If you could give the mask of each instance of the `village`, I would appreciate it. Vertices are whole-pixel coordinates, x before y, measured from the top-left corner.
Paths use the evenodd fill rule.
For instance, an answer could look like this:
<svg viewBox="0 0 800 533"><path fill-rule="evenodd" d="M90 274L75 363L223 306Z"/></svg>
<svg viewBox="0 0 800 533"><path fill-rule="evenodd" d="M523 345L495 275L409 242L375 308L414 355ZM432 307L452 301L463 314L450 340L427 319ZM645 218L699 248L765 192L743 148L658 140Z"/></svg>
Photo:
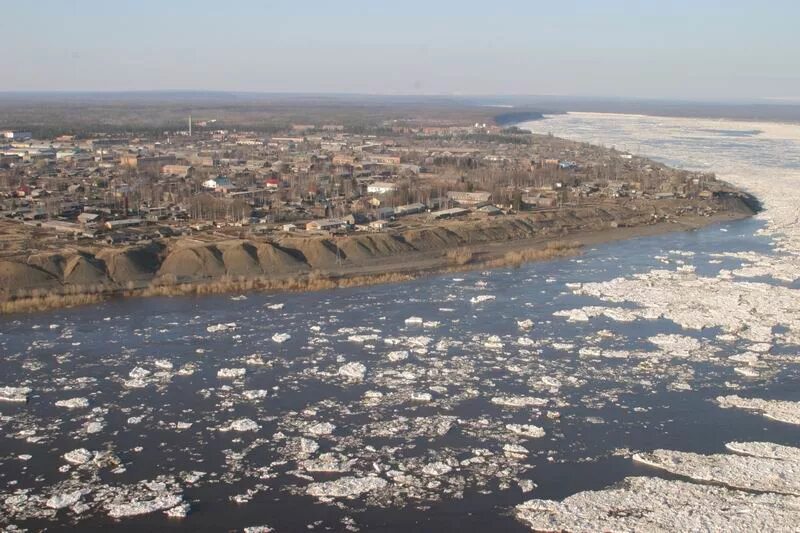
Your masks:
<svg viewBox="0 0 800 533"><path fill-rule="evenodd" d="M176 236L258 238L283 235L343 234L355 232L382 232L434 225L443 220L507 216L526 211L546 211L589 206L646 204L676 198L712 199L725 194L725 186L711 175L679 171L631 154L492 124L429 124L419 120L378 122L369 133L355 132L336 124L295 124L277 136L218 128L214 119L194 120L189 116L186 129L151 137L107 134L57 136L51 139L35 139L29 131L0 130L0 223L5 231L0 253L11 254L20 250L20 239L33 248L61 246L65 241L115 246Z"/></svg>

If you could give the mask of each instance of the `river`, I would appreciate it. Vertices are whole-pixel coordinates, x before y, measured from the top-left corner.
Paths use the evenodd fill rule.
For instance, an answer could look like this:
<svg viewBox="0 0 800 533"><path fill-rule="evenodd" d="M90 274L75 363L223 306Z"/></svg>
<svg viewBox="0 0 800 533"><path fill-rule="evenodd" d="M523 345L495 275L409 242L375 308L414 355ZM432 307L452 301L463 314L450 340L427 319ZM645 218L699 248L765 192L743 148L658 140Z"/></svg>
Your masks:
<svg viewBox="0 0 800 533"><path fill-rule="evenodd" d="M529 500L559 500L577 493L614 486L629 476L686 480L685 474L632 460L632 455L661 449L702 454L725 454L727 442L765 441L791 446L800 444L800 426L720 403L719 396L800 402L800 318L797 199L800 182L800 127L775 124L599 114L568 114L526 124L531 130L612 146L686 168L708 170L757 194L767 208L759 217L698 230L604 244L573 258L526 265L520 268L428 277L407 283L308 293L110 300L96 306L0 318L0 388L7 401L0 401L0 525L54 529L85 528L225 530L264 526L280 531L319 530L437 531L451 525L469 531L526 530L531 517L515 515L515 507Z"/></svg>

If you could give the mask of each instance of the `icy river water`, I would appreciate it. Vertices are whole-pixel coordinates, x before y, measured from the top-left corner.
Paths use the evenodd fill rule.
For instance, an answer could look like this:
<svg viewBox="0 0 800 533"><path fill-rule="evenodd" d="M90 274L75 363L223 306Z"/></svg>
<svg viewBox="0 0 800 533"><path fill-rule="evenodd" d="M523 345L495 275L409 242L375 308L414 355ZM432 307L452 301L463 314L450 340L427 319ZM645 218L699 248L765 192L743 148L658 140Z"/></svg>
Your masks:
<svg viewBox="0 0 800 533"><path fill-rule="evenodd" d="M0 527L160 529L282 531L437 531L452 525L467 531L548 529L599 530L773 529L792 530L800 520L800 277L798 210L800 191L800 126L617 115L569 114L528 124L532 130L616 147L688 168L709 170L756 193L767 209L756 218L703 229L600 245L575 258L527 265L522 268L431 277L401 284L312 293L114 300L92 307L0 318Z"/></svg>

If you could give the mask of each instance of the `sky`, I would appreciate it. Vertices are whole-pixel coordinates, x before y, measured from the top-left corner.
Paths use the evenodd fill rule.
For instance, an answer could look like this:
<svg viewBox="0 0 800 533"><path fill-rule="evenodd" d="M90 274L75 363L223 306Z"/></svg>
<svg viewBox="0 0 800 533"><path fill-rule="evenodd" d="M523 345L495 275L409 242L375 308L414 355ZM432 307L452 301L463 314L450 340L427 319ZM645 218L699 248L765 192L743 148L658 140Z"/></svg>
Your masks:
<svg viewBox="0 0 800 533"><path fill-rule="evenodd" d="M304 0L284 1L258 0L2 0L0 7L0 91L220 90L224 91L385 94L542 95L718 100L781 99L800 101L800 2L796 0L639 0L459 0Z"/></svg>

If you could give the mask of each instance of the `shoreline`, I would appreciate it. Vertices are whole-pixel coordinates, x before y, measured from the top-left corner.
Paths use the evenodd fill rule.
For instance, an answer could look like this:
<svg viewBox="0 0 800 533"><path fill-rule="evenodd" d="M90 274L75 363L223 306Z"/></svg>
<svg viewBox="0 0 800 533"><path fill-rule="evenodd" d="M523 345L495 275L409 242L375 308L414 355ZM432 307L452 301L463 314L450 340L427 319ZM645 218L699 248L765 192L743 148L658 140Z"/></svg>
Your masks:
<svg viewBox="0 0 800 533"><path fill-rule="evenodd" d="M682 215L671 221L622 227L577 231L560 235L545 235L535 237L467 245L436 250L415 252L381 258L363 264L330 269L315 269L301 274L291 273L280 276L241 277L235 278L225 276L221 278L172 284L148 285L135 288L118 288L78 294L52 294L16 299L0 303L0 314L30 313L93 304L116 298L163 296L192 296L252 292L305 292L410 281L422 277L456 272L518 267L526 263L558 259L578 255L587 247L618 241L666 234L678 231L692 231L716 224L746 219L755 214L738 211L724 211L710 216Z"/></svg>

